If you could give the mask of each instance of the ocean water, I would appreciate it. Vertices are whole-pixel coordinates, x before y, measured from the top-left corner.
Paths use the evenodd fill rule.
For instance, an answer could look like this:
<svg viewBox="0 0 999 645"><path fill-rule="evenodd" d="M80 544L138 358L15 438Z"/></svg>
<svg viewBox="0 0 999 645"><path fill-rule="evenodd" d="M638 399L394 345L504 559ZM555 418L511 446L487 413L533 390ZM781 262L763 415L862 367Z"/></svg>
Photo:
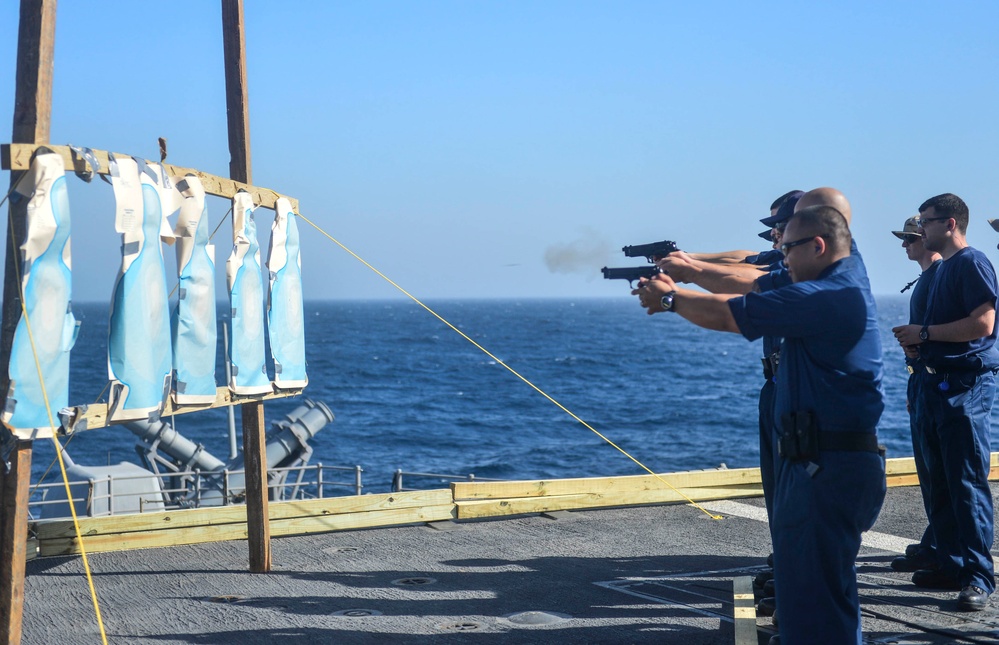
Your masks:
<svg viewBox="0 0 999 645"><path fill-rule="evenodd" d="M757 401L761 380L761 344L738 336L702 330L673 315L647 316L631 296L610 299L429 301L426 305L493 355L489 356L411 300L306 302L306 336L310 383L304 396L326 403L337 417L315 437L313 464L363 467L365 492L386 492L396 469L506 479L560 478L642 474L641 468L551 401L546 394L655 472L758 465ZM907 373L890 328L907 320L907 297L878 298L884 349L886 407L878 432L891 457L912 455L904 396ZM71 403L90 403L106 397L107 305L73 304L83 325L71 358ZM96 465L138 460L133 436L125 429L112 427L78 433L66 445L77 464ZM229 451L226 411L213 410L175 416L177 430L226 462ZM52 443L35 441L33 469L37 480L55 458ZM299 405L296 399L265 403L268 425ZM437 486L442 482L411 480L406 485ZM51 469L44 481L58 481L58 467ZM219 354L218 382L225 382Z"/></svg>

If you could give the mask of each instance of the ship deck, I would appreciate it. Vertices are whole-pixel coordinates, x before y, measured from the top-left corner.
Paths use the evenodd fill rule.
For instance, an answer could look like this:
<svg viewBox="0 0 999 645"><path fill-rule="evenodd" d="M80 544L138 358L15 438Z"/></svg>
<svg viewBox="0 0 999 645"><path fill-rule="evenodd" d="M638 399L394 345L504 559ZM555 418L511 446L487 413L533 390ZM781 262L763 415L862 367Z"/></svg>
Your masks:
<svg viewBox="0 0 999 645"><path fill-rule="evenodd" d="M680 504L552 513L485 520L450 522L273 538L271 574L248 573L246 542L221 542L89 555L89 559L106 634L110 643L400 643L682 643L686 645L766 642L774 631L770 618L756 618L757 632L747 639L741 635L747 619L735 620L733 585L760 571L770 546L761 497L703 503L725 519L715 521L693 506ZM907 575L892 572L887 563L921 534L925 521L917 487L891 488L878 522L866 536L857 564L867 643L999 643L999 598L986 611L970 614L955 611L955 592L932 592L913 587ZM27 562L22 642L43 644L101 642L80 557L44 557Z"/></svg>

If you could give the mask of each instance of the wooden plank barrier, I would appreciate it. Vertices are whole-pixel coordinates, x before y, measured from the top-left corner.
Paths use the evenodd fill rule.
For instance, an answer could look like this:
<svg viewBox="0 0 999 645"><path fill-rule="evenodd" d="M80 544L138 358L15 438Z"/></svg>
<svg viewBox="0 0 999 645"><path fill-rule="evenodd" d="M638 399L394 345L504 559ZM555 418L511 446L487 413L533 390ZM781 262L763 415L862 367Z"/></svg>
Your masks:
<svg viewBox="0 0 999 645"><path fill-rule="evenodd" d="M456 482L451 485L459 520L507 515L593 508L686 502L688 498L697 501L756 496L763 495L759 468L708 470L666 474L656 477L651 475L540 481L500 482Z"/></svg>
<svg viewBox="0 0 999 645"><path fill-rule="evenodd" d="M567 510L577 510L675 503L687 503L683 496L698 501L761 496L762 491L759 468L690 471L662 475L677 491L651 475L553 480L490 482L455 482L447 489L352 496L274 503L268 506L272 537L380 527L458 519L474 519ZM80 528L88 552L111 551L247 539L245 506L228 506L80 519ZM41 556L77 554L79 550L71 520L34 523ZM912 457L886 460L887 479L889 487L918 485ZM999 480L999 453L991 453L991 480Z"/></svg>
<svg viewBox="0 0 999 645"><path fill-rule="evenodd" d="M282 536L449 520L455 517L450 490L432 490L329 498L269 504L269 522L272 536ZM85 518L80 520L80 530L87 553L159 547L209 542L247 539L246 506L239 505L138 514ZM79 548L71 520L37 523L36 528L40 556L78 554Z"/></svg>

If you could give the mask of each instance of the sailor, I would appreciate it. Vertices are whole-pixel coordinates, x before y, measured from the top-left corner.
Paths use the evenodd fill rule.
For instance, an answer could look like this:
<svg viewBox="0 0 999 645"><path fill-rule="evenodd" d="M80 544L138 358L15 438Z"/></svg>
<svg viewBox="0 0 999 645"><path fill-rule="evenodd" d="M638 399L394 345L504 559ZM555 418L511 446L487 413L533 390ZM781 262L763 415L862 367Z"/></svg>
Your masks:
<svg viewBox="0 0 999 645"><path fill-rule="evenodd" d="M941 260L940 253L926 249L918 232L918 217L910 217L904 223L901 231L891 231L900 240L908 258L919 265L921 272L917 278L902 289L903 293L912 287L909 307L909 324L922 323L925 313L929 288ZM920 409L912 404L920 397L919 390L927 374L915 350L906 351L905 363L909 376L907 385L906 406L910 416L910 429L917 474L921 482L928 478L922 452L922 447L916 415ZM891 563L892 570L902 572L912 572L922 569L933 569L937 567L932 531L928 525L919 543L907 545L905 554L894 559Z"/></svg>
<svg viewBox="0 0 999 645"><path fill-rule="evenodd" d="M799 190L792 190L780 196L771 204L769 217L761 219L761 223L767 224L768 229L757 235L772 244L770 249L757 253L746 250L736 250L712 253L703 253L691 252L683 255L693 261L709 264L737 265L729 268L755 270L760 270L782 260L783 256L779 250L779 245L782 228L777 222L786 222L787 217L777 218L781 206L791 199L797 200L803 192Z"/></svg>
<svg viewBox="0 0 999 645"><path fill-rule="evenodd" d="M783 261L783 255L779 249L784 229L796 203L804 192L799 190L793 190L786 193L773 202L770 216L759 221L770 227L769 231L761 232L759 236L772 242L772 248L761 253L748 256L743 260L744 263L761 267L770 267Z"/></svg>
<svg viewBox="0 0 999 645"><path fill-rule="evenodd" d="M995 375L999 368L999 352L996 348L995 309L999 290L993 265L983 253L969 246L965 237L970 214L967 205L958 196L947 193L928 199L919 208L919 230L926 249L939 252L943 259L930 286L926 311L921 322L892 329L902 347L916 348L927 374L914 405L928 479L919 478L937 553L938 568L916 570L911 581L918 587L958 590L957 609L965 611L984 610L995 587L993 559L990 552L994 536L993 502L988 481L990 466L990 417L995 391Z"/></svg>
<svg viewBox="0 0 999 645"><path fill-rule="evenodd" d="M670 254L683 257L677 264L667 259L660 264L663 268L677 266L676 280L682 282L692 282L709 290L715 285L713 281L700 282L700 278L714 275L713 268L723 271L752 269L745 282L746 290L763 271L770 272L781 268L784 256L779 247L784 228L803 192L799 190L792 190L780 196L771 204L769 216L759 221L769 227L767 234L773 243L773 249L748 256L746 251L733 251L709 254L703 253L680 253ZM760 391L758 412L761 480L768 517L772 516L772 508L774 484L774 427L773 410L774 380L779 360L781 338L765 335L763 339L763 384ZM760 613L764 615L773 615L775 602L772 587L766 583L774 577L771 568L761 572L756 578L757 586L763 588L765 596L761 602ZM701 264L707 268L703 271L687 271L688 265ZM771 555L767 560L768 566L772 567L773 559Z"/></svg>
<svg viewBox="0 0 999 645"><path fill-rule="evenodd" d="M775 415L782 451L775 463L776 470L772 528L780 634L772 642L795 643L861 643L860 616L854 564L860 545L860 533L873 525L885 495L884 466L878 450L875 427L883 409L881 353L875 306L863 262L850 236L847 217L829 204L840 205L849 214L849 204L839 191L821 187L802 196L784 233L782 247L788 267L759 278L755 289L741 298L676 289L672 270L634 290L650 313L673 311L703 327L742 333L751 340L766 334L785 337L777 379Z"/></svg>

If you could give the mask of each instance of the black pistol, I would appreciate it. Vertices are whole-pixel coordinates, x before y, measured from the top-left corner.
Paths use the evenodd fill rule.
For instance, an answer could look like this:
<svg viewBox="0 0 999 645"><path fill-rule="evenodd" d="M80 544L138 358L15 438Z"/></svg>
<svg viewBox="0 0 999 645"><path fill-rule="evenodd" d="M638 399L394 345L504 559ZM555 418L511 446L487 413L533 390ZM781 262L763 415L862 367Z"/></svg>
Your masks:
<svg viewBox="0 0 999 645"><path fill-rule="evenodd" d="M679 250L675 242L670 240L665 240L660 242L622 247L622 250L627 257L644 257L650 262L654 262L658 259L665 257L671 253Z"/></svg>
<svg viewBox="0 0 999 645"><path fill-rule="evenodd" d="M650 265L644 266L617 268L612 268L604 267L601 270L605 279L625 279L629 281L629 285L633 286L633 282L640 278L650 279L663 272L657 265Z"/></svg>

